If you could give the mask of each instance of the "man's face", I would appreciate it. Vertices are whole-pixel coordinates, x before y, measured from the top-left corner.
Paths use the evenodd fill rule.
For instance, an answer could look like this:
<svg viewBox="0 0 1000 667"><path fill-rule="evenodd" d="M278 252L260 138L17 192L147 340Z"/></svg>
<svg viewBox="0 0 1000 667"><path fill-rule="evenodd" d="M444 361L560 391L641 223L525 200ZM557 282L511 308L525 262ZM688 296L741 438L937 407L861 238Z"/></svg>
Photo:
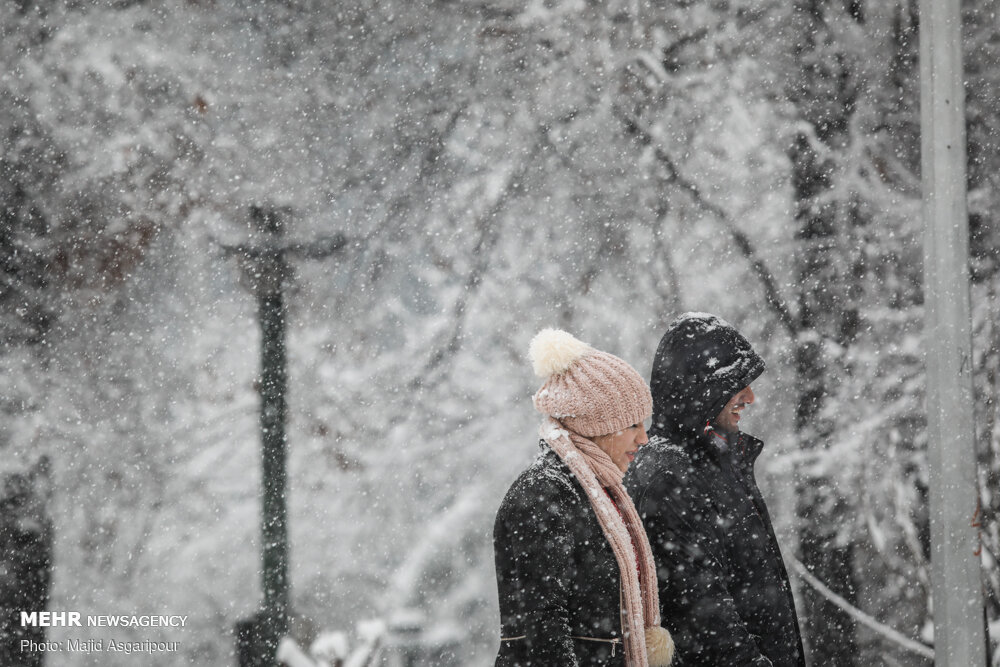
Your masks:
<svg viewBox="0 0 1000 667"><path fill-rule="evenodd" d="M748 405L753 403L755 399L754 394L749 384L732 397L727 403L714 421L714 427L728 433L735 433L739 432L739 422L742 410Z"/></svg>

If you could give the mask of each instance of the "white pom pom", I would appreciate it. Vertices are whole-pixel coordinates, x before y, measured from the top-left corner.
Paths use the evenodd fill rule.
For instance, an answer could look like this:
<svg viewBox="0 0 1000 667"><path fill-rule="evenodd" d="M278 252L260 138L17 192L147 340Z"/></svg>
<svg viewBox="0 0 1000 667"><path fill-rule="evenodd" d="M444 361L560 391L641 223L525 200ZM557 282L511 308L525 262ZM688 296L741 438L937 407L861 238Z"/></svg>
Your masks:
<svg viewBox="0 0 1000 667"><path fill-rule="evenodd" d="M590 346L564 331L548 328L539 332L530 343L529 356L537 376L544 378L564 372L577 360L590 350Z"/></svg>
<svg viewBox="0 0 1000 667"><path fill-rule="evenodd" d="M664 628L656 626L650 626L645 629L645 643L648 663L650 667L668 667L672 661L675 649L673 640L669 632Z"/></svg>

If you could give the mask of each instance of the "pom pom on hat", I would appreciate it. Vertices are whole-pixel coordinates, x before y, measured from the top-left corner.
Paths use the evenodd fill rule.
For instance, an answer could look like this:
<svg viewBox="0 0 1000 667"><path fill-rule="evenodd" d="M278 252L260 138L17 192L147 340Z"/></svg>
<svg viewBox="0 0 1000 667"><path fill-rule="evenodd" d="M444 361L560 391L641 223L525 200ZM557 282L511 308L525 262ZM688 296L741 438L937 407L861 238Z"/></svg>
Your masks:
<svg viewBox="0 0 1000 667"><path fill-rule="evenodd" d="M667 667L671 664L675 649L674 643L670 634L665 628L657 626L650 626L645 629L645 643L648 663L650 667Z"/></svg>
<svg viewBox="0 0 1000 667"><path fill-rule="evenodd" d="M552 328L548 328L538 332L529 345L529 357L532 363L535 374L542 379L563 373L569 369L573 363L592 350L590 346L564 331Z"/></svg>

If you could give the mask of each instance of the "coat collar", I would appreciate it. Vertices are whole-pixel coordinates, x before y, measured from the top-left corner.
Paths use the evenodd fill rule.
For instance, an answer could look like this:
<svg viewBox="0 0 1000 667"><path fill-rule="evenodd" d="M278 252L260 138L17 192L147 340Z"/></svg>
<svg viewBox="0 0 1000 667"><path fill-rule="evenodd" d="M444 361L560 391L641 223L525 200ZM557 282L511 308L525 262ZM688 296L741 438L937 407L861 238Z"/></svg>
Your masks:
<svg viewBox="0 0 1000 667"><path fill-rule="evenodd" d="M726 439L712 431L686 435L675 433L660 432L653 430L650 434L651 438L658 436L669 442L673 442L681 446L693 460L709 460L718 465L728 456L734 462L752 467L763 450L763 441L747 433L739 432L734 439Z"/></svg>
<svg viewBox="0 0 1000 667"><path fill-rule="evenodd" d="M728 437L711 430L708 430L699 438L701 447L710 453L717 462L721 462L725 457L735 463L753 467L763 448L763 441L747 433L739 432Z"/></svg>

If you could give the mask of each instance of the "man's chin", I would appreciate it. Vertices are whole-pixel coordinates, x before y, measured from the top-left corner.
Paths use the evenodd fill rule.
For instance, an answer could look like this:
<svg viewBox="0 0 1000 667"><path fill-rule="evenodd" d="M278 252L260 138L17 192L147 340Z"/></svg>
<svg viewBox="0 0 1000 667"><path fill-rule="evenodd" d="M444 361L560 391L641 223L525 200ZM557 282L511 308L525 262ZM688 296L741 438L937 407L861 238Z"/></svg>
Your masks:
<svg viewBox="0 0 1000 667"><path fill-rule="evenodd" d="M740 430L738 425L728 425L716 422L712 423L713 429L728 436L738 434Z"/></svg>

